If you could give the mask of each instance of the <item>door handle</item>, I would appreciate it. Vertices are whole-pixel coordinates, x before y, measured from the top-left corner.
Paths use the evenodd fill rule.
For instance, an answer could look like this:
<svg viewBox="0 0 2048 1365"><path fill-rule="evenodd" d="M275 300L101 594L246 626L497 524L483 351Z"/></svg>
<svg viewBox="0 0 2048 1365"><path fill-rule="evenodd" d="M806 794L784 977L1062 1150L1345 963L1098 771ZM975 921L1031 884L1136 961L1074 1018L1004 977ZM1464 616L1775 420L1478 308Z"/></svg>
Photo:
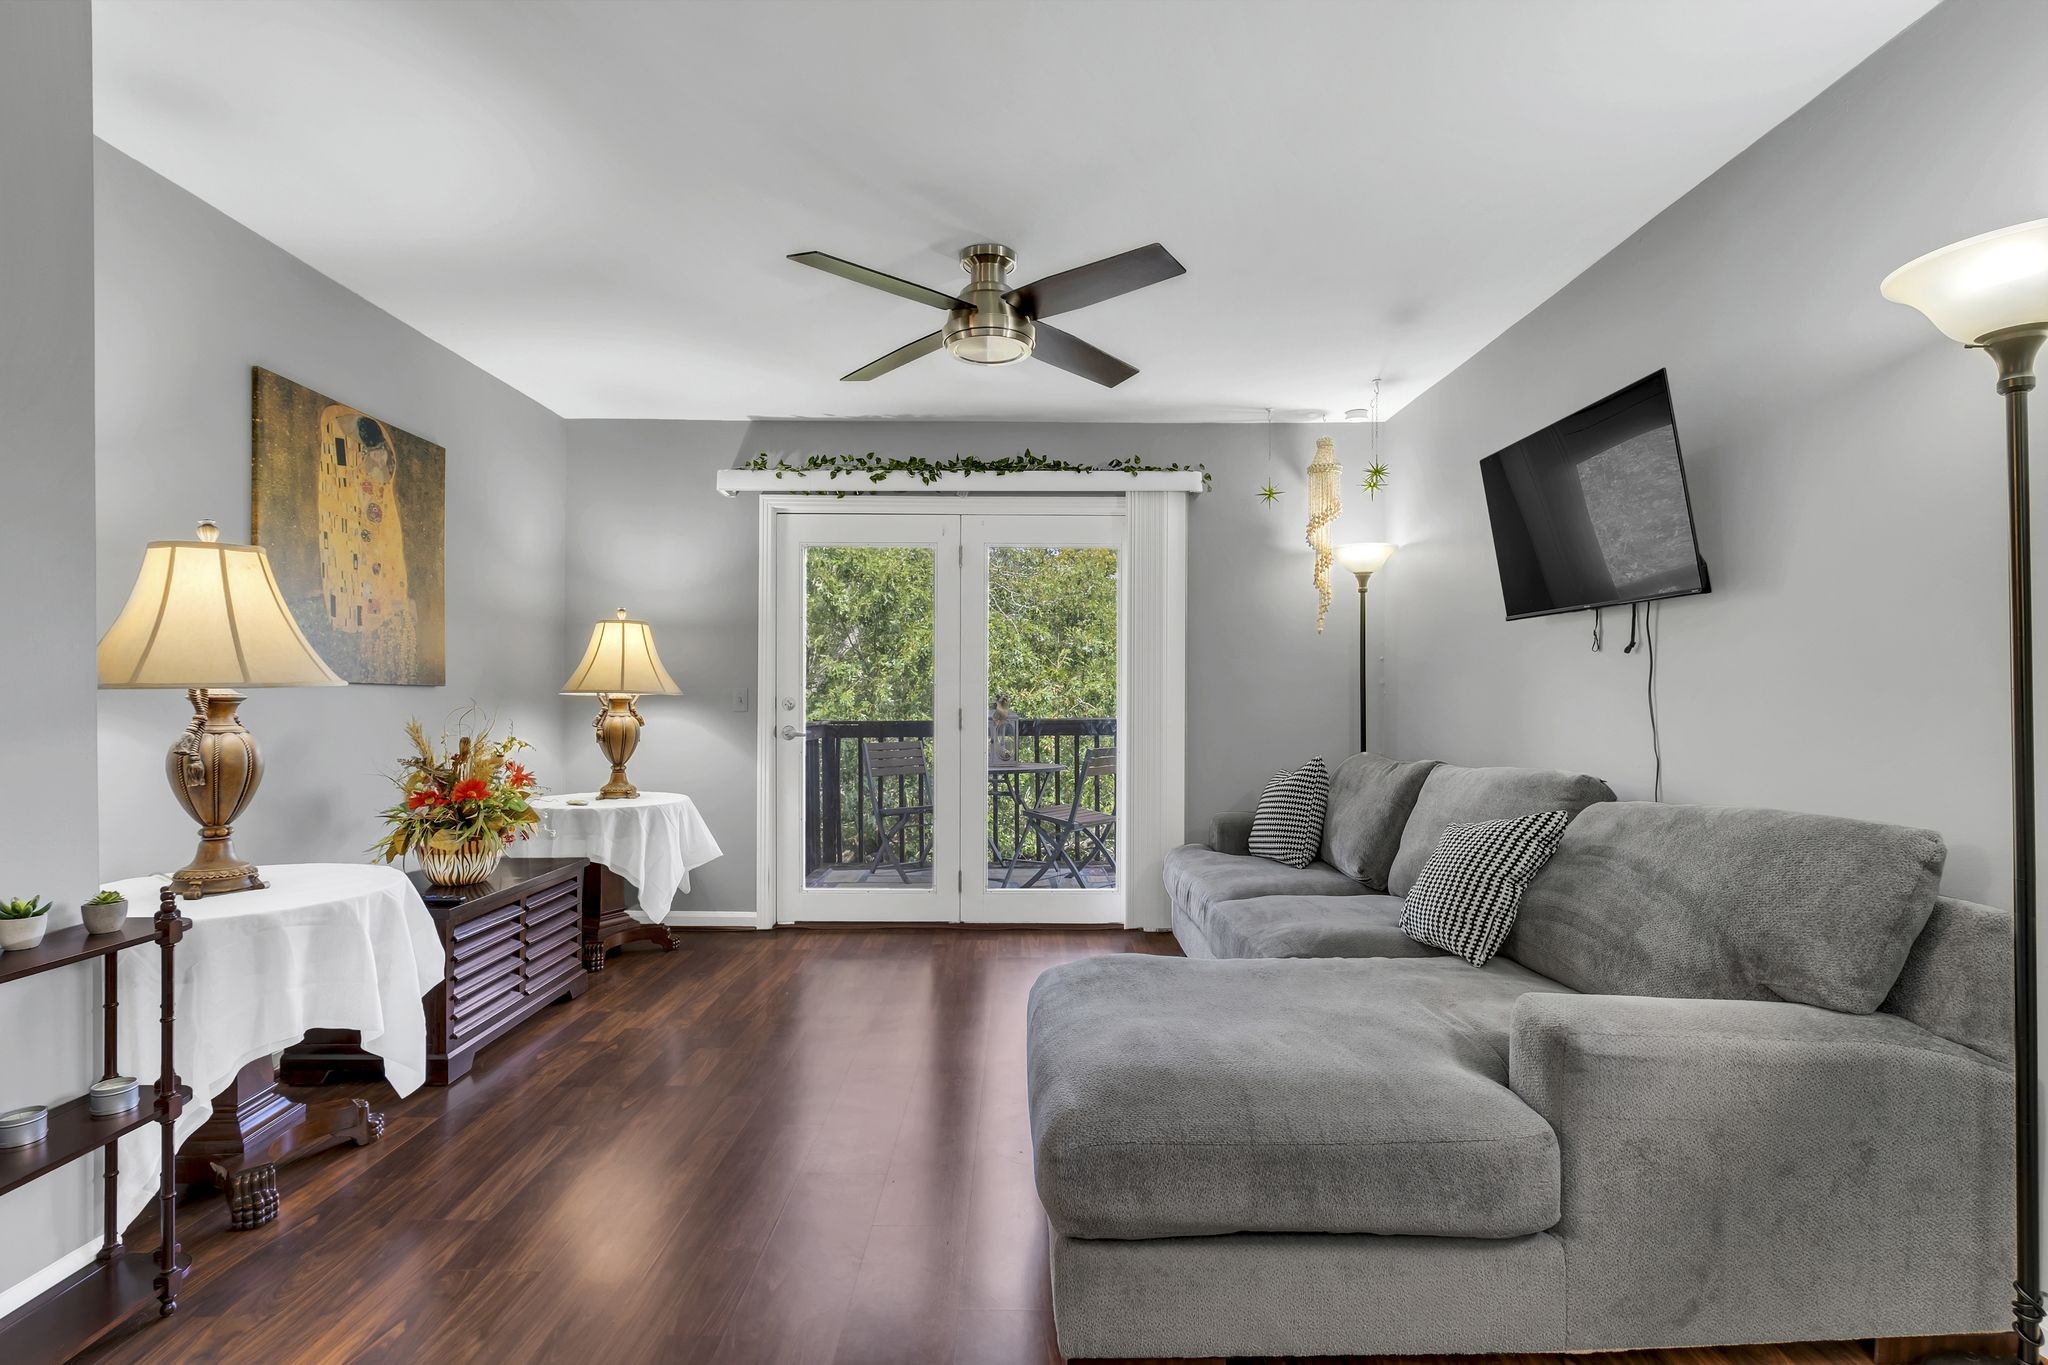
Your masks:
<svg viewBox="0 0 2048 1365"><path fill-rule="evenodd" d="M794 740L803 738L804 734L803 729L792 724L784 724L780 729L780 736L786 740Z"/></svg>

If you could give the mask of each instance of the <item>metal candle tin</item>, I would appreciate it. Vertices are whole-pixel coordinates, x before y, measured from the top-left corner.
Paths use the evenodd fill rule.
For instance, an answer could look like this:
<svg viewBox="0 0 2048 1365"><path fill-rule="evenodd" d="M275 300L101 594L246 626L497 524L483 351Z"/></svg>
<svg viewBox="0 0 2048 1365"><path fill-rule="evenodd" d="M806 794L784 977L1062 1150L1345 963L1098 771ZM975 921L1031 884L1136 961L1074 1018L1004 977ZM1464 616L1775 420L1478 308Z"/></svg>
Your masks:
<svg viewBox="0 0 2048 1365"><path fill-rule="evenodd" d="M89 1113L96 1117L114 1116L135 1108L139 1098L139 1086L136 1078L115 1076L93 1083L88 1092Z"/></svg>
<svg viewBox="0 0 2048 1365"><path fill-rule="evenodd" d="M43 1140L47 1132L48 1111L46 1107L35 1105L0 1113L0 1149L30 1146Z"/></svg>

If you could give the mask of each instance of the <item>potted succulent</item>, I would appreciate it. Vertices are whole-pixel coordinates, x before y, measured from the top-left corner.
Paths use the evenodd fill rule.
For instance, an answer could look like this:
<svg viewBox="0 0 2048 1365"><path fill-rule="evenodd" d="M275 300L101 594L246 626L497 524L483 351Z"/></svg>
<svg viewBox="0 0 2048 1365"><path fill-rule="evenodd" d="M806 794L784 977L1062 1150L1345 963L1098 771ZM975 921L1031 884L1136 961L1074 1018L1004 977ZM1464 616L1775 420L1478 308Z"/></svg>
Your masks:
<svg viewBox="0 0 2048 1365"><path fill-rule="evenodd" d="M103 890L81 904L81 912L83 921L89 935L97 936L119 932L125 927L129 913L126 898L112 891Z"/></svg>
<svg viewBox="0 0 2048 1365"><path fill-rule="evenodd" d="M32 897L26 900L18 899L0 901L0 950L16 950L36 947L42 940L47 927L47 915L52 906L42 901L40 897Z"/></svg>
<svg viewBox="0 0 2048 1365"><path fill-rule="evenodd" d="M534 776L511 756L531 746L513 736L493 741L489 722L475 733L429 741L417 720L406 725L414 752L404 758L394 779L402 798L382 813L389 831L372 849L386 864L416 853L430 885L461 885L485 880L494 870L506 846L530 836L540 817L527 800L540 792Z"/></svg>

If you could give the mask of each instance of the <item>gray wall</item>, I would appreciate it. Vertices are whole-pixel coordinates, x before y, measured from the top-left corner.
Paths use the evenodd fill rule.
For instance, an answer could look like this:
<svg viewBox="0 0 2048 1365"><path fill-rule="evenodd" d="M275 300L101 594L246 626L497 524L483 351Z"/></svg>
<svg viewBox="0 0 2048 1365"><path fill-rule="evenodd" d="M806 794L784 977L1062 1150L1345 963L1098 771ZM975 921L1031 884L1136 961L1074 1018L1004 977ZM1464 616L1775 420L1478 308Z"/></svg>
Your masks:
<svg viewBox="0 0 2048 1365"><path fill-rule="evenodd" d="M1321 752L1333 760L1356 747L1356 593L1342 569L1326 633L1316 635L1310 555L1304 541L1306 468L1316 435L1333 430L1348 474L1340 539L1380 539L1398 489L1370 503L1356 490L1371 432L1365 425L1326 428L1279 424L1196 425L839 422L722 423L577 421L569 423L574 479L569 493L570 643L580 649L592 621L621 605L649 614L669 667L689 696L648 702L649 727L632 770L640 785L686 790L696 798L727 856L698 875L686 909L741 910L753 905L756 697L756 508L752 498L722 499L711 491L716 471L760 453L795 460L812 454L884 452L901 457L1004 456L1023 450L1093 465L1118 457L1209 466L1215 486L1195 500L1190 520L1187 811L1190 837L1203 838L1214 813L1248 806L1271 770ZM594 745L570 735L570 769L580 786L594 786L606 771ZM1272 478L1284 496L1270 507L1255 496L1267 476L1270 438ZM592 704L580 699L567 708L568 726L586 729ZM731 711L731 694L742 688L751 693L748 713Z"/></svg>
<svg viewBox="0 0 2048 1365"><path fill-rule="evenodd" d="M78 902L98 887L97 826L94 819L93 414L93 256L89 8L81 4L0 5L0 259L0 409L7 433L0 449L0 507L6 508L6 592L0 592L0 639L6 642L7 667L0 669L0 713L8 722L9 777L0 787L0 897L44 896L61 904L52 926L76 925ZM8 985L0 1001L0 1109L71 1099L97 1074L96 972L81 966ZM0 1199L0 1312L30 1289L22 1281L95 1239L95 1166L83 1161Z"/></svg>
<svg viewBox="0 0 2048 1365"><path fill-rule="evenodd" d="M680 697L643 697L639 706L647 722L629 772L642 789L687 792L699 806L723 856L695 873L679 908L751 913L754 908L755 678L755 500L722 498L710 491L713 471L731 464L746 423L635 421L568 422L570 454L575 473L566 495L568 618L558 649L562 662L551 684L558 689L588 641L591 625L622 607L651 624L663 661L684 692ZM578 696L557 701L567 743L558 791L589 790L601 786L610 771L592 736L597 699ZM746 713L732 710L732 693L741 688L749 694Z"/></svg>
<svg viewBox="0 0 2048 1365"><path fill-rule="evenodd" d="M435 726L474 701L537 745L536 770L554 775L562 759L561 713L554 694L574 659L564 658L563 505L568 484L565 424L557 417L114 149L99 143L92 163L97 196L98 626L105 628L125 600L147 540L190 537L195 519L213 516L228 540L249 536L251 366L262 365L446 447L447 685L438 689L379 686L255 691L241 711L266 753L266 783L237 829L237 850L256 861L361 861L374 838L409 716ZM108 878L175 869L190 857L196 830L163 785L161 756L189 714L181 693L149 691L99 694L101 867Z"/></svg>
<svg viewBox="0 0 2048 1365"><path fill-rule="evenodd" d="M1625 798L1648 795L1651 773L1643 656L1620 653L1627 613L1608 613L1608 651L1591 655L1586 615L1505 623L1476 465L1484 455L1658 367L1669 367L1700 537L1715 591L1661 607L1658 666L1668 800L1781 806L1934 827L1948 838L1950 892L2009 904L2003 473L2000 415L1991 363L1947 342L1918 314L1880 298L1877 285L1891 268L1948 241L2039 216L2048 202L2048 160L2006 153L2012 131L2048 122L2039 58L2048 48L2048 5L1976 0L1940 7L1656 219L1388 424L1386 445L1407 483L1395 528L1405 547L1373 592L1393 605L1388 742L1400 752L1464 761L1571 767L1606 776Z"/></svg>

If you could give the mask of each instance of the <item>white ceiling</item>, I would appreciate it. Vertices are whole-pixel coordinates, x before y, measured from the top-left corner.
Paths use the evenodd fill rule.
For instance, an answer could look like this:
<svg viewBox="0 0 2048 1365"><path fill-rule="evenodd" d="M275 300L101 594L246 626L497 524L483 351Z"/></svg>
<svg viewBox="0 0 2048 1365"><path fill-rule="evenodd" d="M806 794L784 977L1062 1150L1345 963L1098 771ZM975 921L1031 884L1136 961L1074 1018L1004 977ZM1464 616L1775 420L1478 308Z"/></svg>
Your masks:
<svg viewBox="0 0 2048 1365"><path fill-rule="evenodd" d="M634 3L550 0L95 0L96 122L101 137L564 417L921 417L1162 421L1251 420L1362 406L1380 374L1390 415L1926 10L1933 0L1068 0ZM836 377L933 328L932 310L785 261L787 252L819 249L953 292L963 281L954 253L981 239L1016 248L1019 282L1158 239L1180 258L1188 275L1059 319L1066 329L1140 367L1140 375L1109 391L1037 362L980 371L939 354L865 385Z"/></svg>

